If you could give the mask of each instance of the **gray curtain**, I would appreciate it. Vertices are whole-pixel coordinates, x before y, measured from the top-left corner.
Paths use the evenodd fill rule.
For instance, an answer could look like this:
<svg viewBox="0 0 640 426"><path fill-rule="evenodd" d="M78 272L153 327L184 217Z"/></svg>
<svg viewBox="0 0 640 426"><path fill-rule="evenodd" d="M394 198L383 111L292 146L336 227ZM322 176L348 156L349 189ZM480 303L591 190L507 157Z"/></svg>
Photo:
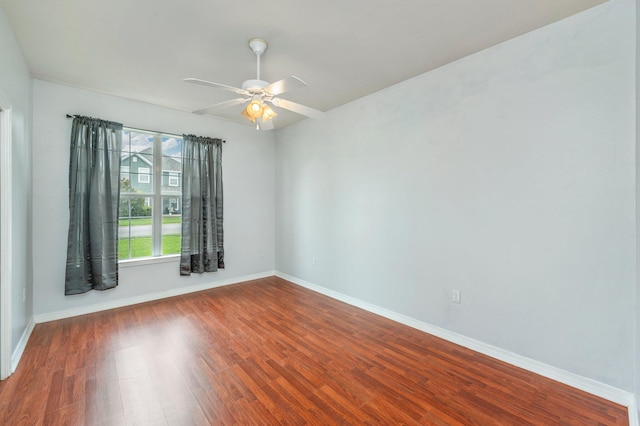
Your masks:
<svg viewBox="0 0 640 426"><path fill-rule="evenodd" d="M182 240L180 266L180 275L190 275L192 271L198 273L212 272L224 267L223 206L222 166L221 162L222 150L222 140L188 135L184 135L183 152L182 185Z"/></svg>
<svg viewBox="0 0 640 426"><path fill-rule="evenodd" d="M122 139L122 124L85 117L75 116L72 124L69 179L69 207L70 213L66 270L65 294L70 295L84 293L90 290L104 290L118 286L118 259L117 255L118 233L118 219L120 162Z"/></svg>

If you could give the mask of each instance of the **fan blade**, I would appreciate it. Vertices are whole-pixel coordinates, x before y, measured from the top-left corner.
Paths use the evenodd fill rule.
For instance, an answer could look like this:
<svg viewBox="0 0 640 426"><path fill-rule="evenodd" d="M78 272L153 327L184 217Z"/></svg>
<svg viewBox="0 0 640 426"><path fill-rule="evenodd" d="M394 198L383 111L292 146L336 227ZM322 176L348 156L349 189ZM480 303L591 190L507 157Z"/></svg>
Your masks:
<svg viewBox="0 0 640 426"><path fill-rule="evenodd" d="M262 130L273 130L274 128L274 126L273 119L268 120L265 122L260 119L259 126L261 131Z"/></svg>
<svg viewBox="0 0 640 426"><path fill-rule="evenodd" d="M309 107L280 98L273 98L271 101L275 106L283 108L305 116L315 119L324 119L324 113Z"/></svg>
<svg viewBox="0 0 640 426"><path fill-rule="evenodd" d="M243 89L230 86L222 84L194 78L186 78L182 80L185 82L204 85L207 86L221 89L233 92L237 94L249 96L249 92Z"/></svg>
<svg viewBox="0 0 640 426"><path fill-rule="evenodd" d="M201 114L199 115L205 114L212 110L217 109L227 108L236 105L248 102L251 98L238 98L234 99L215 104L192 112L195 114Z"/></svg>
<svg viewBox="0 0 640 426"><path fill-rule="evenodd" d="M271 95L278 95L283 93L289 91L299 88L305 87L306 83L301 79L293 75L278 81L270 84L266 86L263 90Z"/></svg>

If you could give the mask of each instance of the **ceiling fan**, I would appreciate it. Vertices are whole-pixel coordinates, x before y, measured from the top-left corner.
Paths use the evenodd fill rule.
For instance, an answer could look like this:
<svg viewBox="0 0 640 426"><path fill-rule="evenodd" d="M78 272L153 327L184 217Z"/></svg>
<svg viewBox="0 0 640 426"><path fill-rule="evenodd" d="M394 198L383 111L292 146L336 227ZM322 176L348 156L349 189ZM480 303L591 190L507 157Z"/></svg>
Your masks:
<svg viewBox="0 0 640 426"><path fill-rule="evenodd" d="M240 113L259 129L264 130L270 130L274 128L272 118L278 115L268 104L288 110L315 119L320 119L324 117L324 113L315 109L281 98L277 96L288 91L307 86L304 81L293 75L272 83L260 79L260 58L268 46L265 40L258 38L254 38L248 41L249 46L256 56L257 60L257 78L244 81L241 88L194 78L184 78L184 82L199 84L229 91L244 96L205 107L192 112L198 114L205 114L213 112L218 109L248 103L247 107Z"/></svg>

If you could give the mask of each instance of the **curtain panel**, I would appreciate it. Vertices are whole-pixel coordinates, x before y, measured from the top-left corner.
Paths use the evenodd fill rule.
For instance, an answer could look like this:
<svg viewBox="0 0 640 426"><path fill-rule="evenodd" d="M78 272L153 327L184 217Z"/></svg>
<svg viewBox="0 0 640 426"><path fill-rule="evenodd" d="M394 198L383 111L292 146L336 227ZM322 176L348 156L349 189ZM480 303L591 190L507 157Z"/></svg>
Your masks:
<svg viewBox="0 0 640 426"><path fill-rule="evenodd" d="M103 290L114 288L118 283L118 220L120 160L122 141L122 124L86 117L75 116L72 125L70 155L69 182L69 209L70 213L68 239L65 287L65 295L70 295L84 293L90 290Z"/></svg>
<svg viewBox="0 0 640 426"><path fill-rule="evenodd" d="M180 268L180 274L188 276L193 272L197 273L212 272L224 267L223 203L222 166L222 140L191 135L184 135L182 175L182 238Z"/></svg>

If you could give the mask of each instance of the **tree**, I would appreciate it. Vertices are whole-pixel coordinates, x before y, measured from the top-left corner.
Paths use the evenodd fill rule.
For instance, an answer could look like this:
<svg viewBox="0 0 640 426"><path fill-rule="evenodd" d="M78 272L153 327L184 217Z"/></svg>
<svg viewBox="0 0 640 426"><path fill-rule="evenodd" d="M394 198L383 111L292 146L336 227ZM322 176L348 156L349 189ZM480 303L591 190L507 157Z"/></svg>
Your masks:
<svg viewBox="0 0 640 426"><path fill-rule="evenodd" d="M146 217L151 216L151 207L145 205L145 198L143 195L138 197L121 197L120 201L119 214L120 218L139 217ZM134 193L141 193L133 187L128 178L120 178L120 189L121 193L129 194Z"/></svg>

